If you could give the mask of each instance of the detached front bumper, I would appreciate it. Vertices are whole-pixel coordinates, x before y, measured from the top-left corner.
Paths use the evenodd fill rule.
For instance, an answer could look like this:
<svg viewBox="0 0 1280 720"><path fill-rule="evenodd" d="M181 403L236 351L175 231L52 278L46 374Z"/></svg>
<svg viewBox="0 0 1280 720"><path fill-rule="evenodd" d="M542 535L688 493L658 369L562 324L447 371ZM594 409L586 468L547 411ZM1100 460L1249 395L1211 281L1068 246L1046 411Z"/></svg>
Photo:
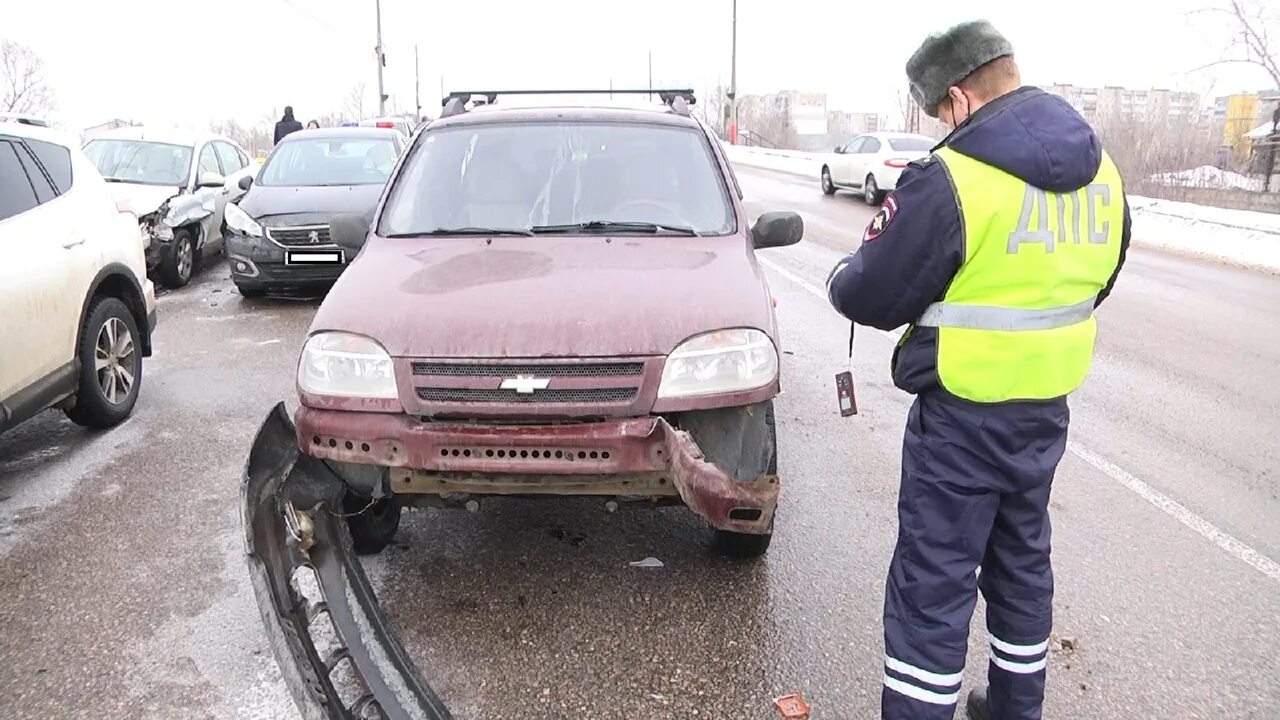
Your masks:
<svg viewBox="0 0 1280 720"><path fill-rule="evenodd" d="M318 459L391 467L391 490L395 493L533 495L584 495L663 498L677 497L717 529L762 535L771 531L780 485L774 466L745 478L737 467L726 469L709 460L690 433L676 428L660 416L562 425L487 425L423 422L405 414L336 411L302 407L296 415L299 450ZM732 410L750 414L751 407Z"/></svg>

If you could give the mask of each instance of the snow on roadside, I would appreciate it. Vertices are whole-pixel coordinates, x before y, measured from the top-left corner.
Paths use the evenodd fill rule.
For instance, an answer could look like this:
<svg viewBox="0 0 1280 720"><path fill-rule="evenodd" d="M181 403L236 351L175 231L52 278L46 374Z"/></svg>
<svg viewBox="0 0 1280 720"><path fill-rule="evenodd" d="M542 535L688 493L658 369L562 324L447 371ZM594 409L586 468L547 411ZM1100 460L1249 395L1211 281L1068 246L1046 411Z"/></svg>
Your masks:
<svg viewBox="0 0 1280 720"><path fill-rule="evenodd" d="M1133 241L1136 246L1153 248L1184 255L1208 259L1226 264L1280 274L1280 215L1276 214L1221 208L1135 196L1129 196L1134 232ZM824 154L724 145L726 155L732 163L784 172L812 179L816 193Z"/></svg>
<svg viewBox="0 0 1280 720"><path fill-rule="evenodd" d="M1227 189L1262 191L1262 179L1252 178L1233 172L1225 171L1209 164L1195 168L1178 172L1157 174L1150 177L1152 181L1162 185L1181 187Z"/></svg>

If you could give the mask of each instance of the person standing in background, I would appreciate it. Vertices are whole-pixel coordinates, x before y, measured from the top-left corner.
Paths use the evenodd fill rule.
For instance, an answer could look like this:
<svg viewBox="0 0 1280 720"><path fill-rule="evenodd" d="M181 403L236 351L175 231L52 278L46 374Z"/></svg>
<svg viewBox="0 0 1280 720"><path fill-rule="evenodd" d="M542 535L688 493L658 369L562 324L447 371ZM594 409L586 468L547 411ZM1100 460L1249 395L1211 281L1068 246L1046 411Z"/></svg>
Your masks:
<svg viewBox="0 0 1280 720"><path fill-rule="evenodd" d="M275 124L273 144L277 144L286 136L292 132L302 130L303 126L295 119L292 106L286 106L284 110L284 114L280 121Z"/></svg>

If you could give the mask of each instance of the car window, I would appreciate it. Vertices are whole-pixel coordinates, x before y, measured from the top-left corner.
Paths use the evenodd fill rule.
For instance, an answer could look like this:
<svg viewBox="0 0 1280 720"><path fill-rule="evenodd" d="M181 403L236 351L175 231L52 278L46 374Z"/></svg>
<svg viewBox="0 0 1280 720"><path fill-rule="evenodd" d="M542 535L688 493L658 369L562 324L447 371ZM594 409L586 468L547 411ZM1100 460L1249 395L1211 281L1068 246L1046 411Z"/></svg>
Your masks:
<svg viewBox="0 0 1280 720"><path fill-rule="evenodd" d="M0 221L4 220L30 210L38 205L36 195L13 145L6 141L0 141L0 176L8 180L0 184Z"/></svg>
<svg viewBox="0 0 1280 720"><path fill-rule="evenodd" d="M35 192L38 203L42 204L53 199L57 194L34 157L20 141L16 141L11 144L12 149L16 153L30 183Z"/></svg>
<svg viewBox="0 0 1280 720"><path fill-rule="evenodd" d="M59 194L68 192L72 185L71 155L67 148L57 144L27 138L26 144L40 162L52 180L56 189Z"/></svg>
<svg viewBox="0 0 1280 720"><path fill-rule="evenodd" d="M218 141L213 143L221 165L223 169L224 174L231 174L236 172L243 167L234 147L224 142Z"/></svg>
<svg viewBox="0 0 1280 720"><path fill-rule="evenodd" d="M240 161L240 167L243 168L249 166L249 159L244 151L237 147L235 151Z"/></svg>
<svg viewBox="0 0 1280 720"><path fill-rule="evenodd" d="M869 137L865 139L858 152L865 154L878 153L881 148L881 143L877 138Z"/></svg>
<svg viewBox="0 0 1280 720"><path fill-rule="evenodd" d="M934 140L926 138L904 137L899 138L890 138L888 142L891 148L896 151L905 152L926 152L931 150L937 144Z"/></svg>
<svg viewBox="0 0 1280 720"><path fill-rule="evenodd" d="M155 185L186 186L193 152L190 146L136 140L104 139L91 141L85 145L84 151L107 181Z"/></svg>
<svg viewBox="0 0 1280 720"><path fill-rule="evenodd" d="M347 186L385 183L396 162L397 153L395 140L391 137L373 138L308 138L283 139L259 173L257 184L264 186Z"/></svg>
<svg viewBox="0 0 1280 720"><path fill-rule="evenodd" d="M844 149L844 154L853 154L858 152L865 139L862 137L858 137L849 142Z"/></svg>
<svg viewBox="0 0 1280 720"><path fill-rule="evenodd" d="M596 222L634 222L686 227L701 234L724 235L736 231L736 221L727 186L703 133L697 128L617 122L541 122L525 124L473 124L442 128L418 138L390 190L378 229L382 235L408 235L462 228L524 229Z"/></svg>
<svg viewBox="0 0 1280 720"><path fill-rule="evenodd" d="M197 178L202 177L204 173L211 172L219 174L223 174L219 166L213 145L213 143L207 143L202 150L199 157L199 162Z"/></svg>

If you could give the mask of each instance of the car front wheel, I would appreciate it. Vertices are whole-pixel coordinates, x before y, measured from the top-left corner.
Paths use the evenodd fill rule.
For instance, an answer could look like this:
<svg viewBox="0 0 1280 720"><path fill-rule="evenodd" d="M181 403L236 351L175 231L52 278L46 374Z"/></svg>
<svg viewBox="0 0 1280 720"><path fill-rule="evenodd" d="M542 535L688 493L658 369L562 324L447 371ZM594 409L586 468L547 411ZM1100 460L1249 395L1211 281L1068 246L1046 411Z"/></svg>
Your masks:
<svg viewBox="0 0 1280 720"><path fill-rule="evenodd" d="M713 548L717 553L731 558L746 559L756 558L764 555L771 543L772 533L759 535L720 530L715 530L713 541Z"/></svg>
<svg viewBox="0 0 1280 720"><path fill-rule="evenodd" d="M879 189L874 175L869 174L866 179L864 186L864 199L867 205L874 206L882 202L884 193Z"/></svg>
<svg viewBox="0 0 1280 720"><path fill-rule="evenodd" d="M833 183L830 173L829 168L823 166L821 174L821 184L824 194L829 196L835 194L836 188Z"/></svg>
<svg viewBox="0 0 1280 720"><path fill-rule="evenodd" d="M188 284L192 276L196 260L196 254L193 235L190 229L179 229L174 231L173 246L172 251L159 267L161 282L171 288L179 288Z"/></svg>
<svg viewBox="0 0 1280 720"><path fill-rule="evenodd" d="M66 413L73 422L86 427L107 428L123 422L131 413L137 401L142 373L140 338L136 320L123 301L113 297L103 297L93 301L81 331L78 347L79 375L75 403Z"/></svg>
<svg viewBox="0 0 1280 720"><path fill-rule="evenodd" d="M395 538L400 522L401 508L394 498L385 498L373 500L348 492L344 498L344 510L354 549L358 555L370 555L379 553Z"/></svg>

